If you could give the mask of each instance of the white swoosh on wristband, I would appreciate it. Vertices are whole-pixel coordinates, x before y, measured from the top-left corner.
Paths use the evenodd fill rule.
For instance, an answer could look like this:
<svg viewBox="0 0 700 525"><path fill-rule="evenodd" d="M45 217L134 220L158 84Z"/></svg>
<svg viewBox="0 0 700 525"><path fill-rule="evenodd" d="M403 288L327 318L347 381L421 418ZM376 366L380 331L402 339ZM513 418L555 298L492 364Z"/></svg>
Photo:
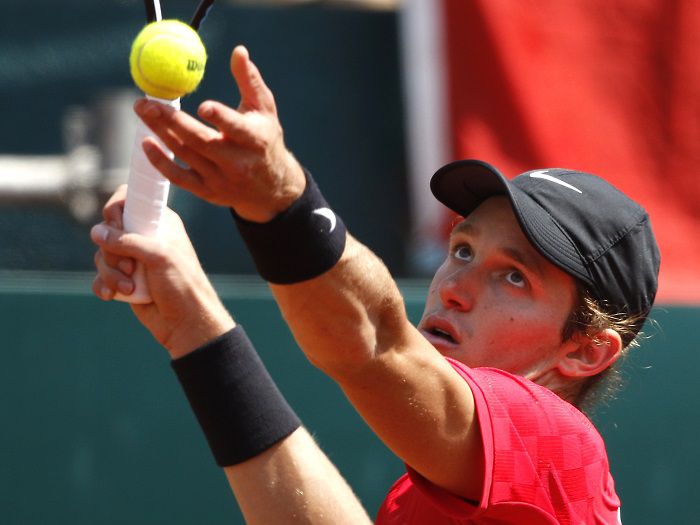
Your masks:
<svg viewBox="0 0 700 525"><path fill-rule="evenodd" d="M330 224L330 228L329 233L332 233L336 226L336 217L333 211L326 207L316 209L311 213L315 214L320 215L328 220Z"/></svg>

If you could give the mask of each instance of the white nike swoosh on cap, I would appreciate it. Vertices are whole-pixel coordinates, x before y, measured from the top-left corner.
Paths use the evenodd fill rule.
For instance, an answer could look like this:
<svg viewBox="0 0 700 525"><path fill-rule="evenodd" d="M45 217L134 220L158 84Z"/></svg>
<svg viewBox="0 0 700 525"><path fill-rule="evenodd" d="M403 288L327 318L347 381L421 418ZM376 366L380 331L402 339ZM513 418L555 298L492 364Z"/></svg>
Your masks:
<svg viewBox="0 0 700 525"><path fill-rule="evenodd" d="M583 193L581 190L563 181L552 176L547 173L548 170L539 170L533 172L529 174L530 177L542 179L550 181L573 190L581 194Z"/></svg>
<svg viewBox="0 0 700 525"><path fill-rule="evenodd" d="M326 207L318 208L311 213L319 215L329 220L331 226L329 232L332 233L336 226L336 217L333 211Z"/></svg>

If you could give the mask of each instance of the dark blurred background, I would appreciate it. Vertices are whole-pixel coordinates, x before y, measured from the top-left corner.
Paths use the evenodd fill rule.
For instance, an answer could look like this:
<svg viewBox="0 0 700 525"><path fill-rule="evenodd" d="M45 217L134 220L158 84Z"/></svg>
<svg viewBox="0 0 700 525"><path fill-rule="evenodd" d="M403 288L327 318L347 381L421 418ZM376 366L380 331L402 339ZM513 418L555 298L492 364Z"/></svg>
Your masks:
<svg viewBox="0 0 700 525"><path fill-rule="evenodd" d="M393 272L403 273L407 215L401 91L399 77L397 24L395 11L371 11L312 2L290 7L239 5L218 2L200 30L209 54L205 78L197 91L182 100L183 109L193 112L201 101L211 97L236 106L239 98L227 64L234 45L244 42L276 96L288 146L312 173L353 231L383 257ZM0 155L65 156L84 144L75 144L75 128L85 128L84 142L97 147L98 173L87 175L101 201L125 174L114 177L114 162L129 160L121 143L130 123L120 121L138 94L129 75L128 58L131 41L143 24L144 15L141 1L111 0L92 2L74 0L21 2L10 0L0 24L0 108ZM0 252L0 268L45 270L89 270L92 265L88 235L92 219L90 197L69 184L58 193L36 196L33 207L9 201L0 208L0 233L5 249ZM170 204L184 219L207 269L212 272L247 273L254 270L225 210L208 205L174 189ZM197 2L178 0L162 2L164 16L189 19ZM79 218L71 214L70 203L74 204Z"/></svg>

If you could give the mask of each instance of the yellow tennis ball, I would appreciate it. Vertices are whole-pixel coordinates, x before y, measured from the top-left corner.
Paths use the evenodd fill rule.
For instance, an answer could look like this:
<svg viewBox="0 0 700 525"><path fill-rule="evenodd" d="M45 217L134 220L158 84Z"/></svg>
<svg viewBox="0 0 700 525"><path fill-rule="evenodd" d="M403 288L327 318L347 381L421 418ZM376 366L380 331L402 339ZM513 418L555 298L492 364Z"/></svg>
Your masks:
<svg viewBox="0 0 700 525"><path fill-rule="evenodd" d="M146 25L137 36L133 43L130 55L130 71L135 83L147 94L158 98L172 100L195 90L203 77L207 57L205 48L197 32L188 25L178 20L162 20Z"/></svg>

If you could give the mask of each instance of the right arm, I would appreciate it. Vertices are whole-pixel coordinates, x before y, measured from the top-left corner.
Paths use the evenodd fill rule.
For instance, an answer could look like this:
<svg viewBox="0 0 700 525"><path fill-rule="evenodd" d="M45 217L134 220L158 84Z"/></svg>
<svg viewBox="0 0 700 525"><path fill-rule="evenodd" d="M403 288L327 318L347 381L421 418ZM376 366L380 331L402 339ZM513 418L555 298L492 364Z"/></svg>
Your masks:
<svg viewBox="0 0 700 525"><path fill-rule="evenodd" d="M91 237L99 248L94 259L98 272L93 285L94 292L104 300L112 299L117 288L126 295L134 288L130 278L136 261L143 264L153 304L131 306L139 320L167 350L173 359L180 359L235 327L235 322L223 306L201 267L179 217L169 209L165 213L164 238L158 240L122 231L122 217L125 192L124 186L110 200L103 211L105 222L92 229ZM370 523L370 519L357 498L338 471L304 428L300 427L264 451L242 462L224 467L225 474L247 522L251 524L267 524L274 523L355 524Z"/></svg>

